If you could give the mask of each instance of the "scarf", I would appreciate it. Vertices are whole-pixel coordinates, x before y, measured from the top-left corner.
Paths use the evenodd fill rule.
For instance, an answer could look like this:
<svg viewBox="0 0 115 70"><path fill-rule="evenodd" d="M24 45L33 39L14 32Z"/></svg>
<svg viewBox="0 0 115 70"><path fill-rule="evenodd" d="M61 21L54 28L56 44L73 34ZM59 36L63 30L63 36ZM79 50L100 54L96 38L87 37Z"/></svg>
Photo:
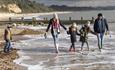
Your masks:
<svg viewBox="0 0 115 70"><path fill-rule="evenodd" d="M52 23L53 29L59 29L60 27L59 20L55 19L57 20L53 20Z"/></svg>

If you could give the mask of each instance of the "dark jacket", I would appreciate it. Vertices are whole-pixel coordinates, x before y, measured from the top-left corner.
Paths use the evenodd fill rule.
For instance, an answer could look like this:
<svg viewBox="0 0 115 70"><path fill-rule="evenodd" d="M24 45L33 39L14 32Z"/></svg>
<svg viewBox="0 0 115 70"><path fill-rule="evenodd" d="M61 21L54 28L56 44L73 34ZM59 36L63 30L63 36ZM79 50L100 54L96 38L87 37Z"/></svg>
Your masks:
<svg viewBox="0 0 115 70"><path fill-rule="evenodd" d="M88 39L88 33L91 32L90 27L84 26L79 30L80 34L80 42L86 42Z"/></svg>
<svg viewBox="0 0 115 70"><path fill-rule="evenodd" d="M99 33L104 33L106 29L108 31L109 30L107 22L107 20L103 18L104 19L99 20L98 17L95 21L94 26L94 32ZM101 20L101 25L100 23Z"/></svg>
<svg viewBox="0 0 115 70"><path fill-rule="evenodd" d="M54 23L52 23L53 19L54 18L50 19L48 26L46 30L46 32L48 32L51 26L51 33L54 34L53 28L52 24ZM59 21L61 27L62 27L66 30L68 29Z"/></svg>
<svg viewBox="0 0 115 70"><path fill-rule="evenodd" d="M84 26L79 30L80 34L80 42L87 42L88 38L88 34L90 33L96 35L95 32L93 32L89 26Z"/></svg>
<svg viewBox="0 0 115 70"><path fill-rule="evenodd" d="M69 27L69 31L66 33L70 34L71 43L73 43L77 41L76 39L76 35L80 35L77 30L77 29L76 27L74 31L71 29L74 27L71 27L73 26Z"/></svg>

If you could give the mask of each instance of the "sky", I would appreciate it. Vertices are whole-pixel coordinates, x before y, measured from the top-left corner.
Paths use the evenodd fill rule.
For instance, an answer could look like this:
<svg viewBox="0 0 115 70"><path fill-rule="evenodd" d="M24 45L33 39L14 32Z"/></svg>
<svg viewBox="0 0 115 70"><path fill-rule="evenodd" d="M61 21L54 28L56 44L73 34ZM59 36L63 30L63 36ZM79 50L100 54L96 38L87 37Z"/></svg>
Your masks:
<svg viewBox="0 0 115 70"><path fill-rule="evenodd" d="M33 0L38 2L41 3L42 3L49 6L52 5L61 5L74 6L81 6L79 7L84 6L90 6L94 7L101 6L115 6L115 0Z"/></svg>

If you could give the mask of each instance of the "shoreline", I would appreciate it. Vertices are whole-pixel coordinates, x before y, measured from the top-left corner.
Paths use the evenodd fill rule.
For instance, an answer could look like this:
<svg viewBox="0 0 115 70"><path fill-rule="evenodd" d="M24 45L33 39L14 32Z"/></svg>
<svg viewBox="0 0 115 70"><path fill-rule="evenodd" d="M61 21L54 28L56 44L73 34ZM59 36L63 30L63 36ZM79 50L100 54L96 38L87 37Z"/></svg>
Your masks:
<svg viewBox="0 0 115 70"><path fill-rule="evenodd" d="M27 68L23 66L21 66L15 63L14 61L19 58L21 57L19 56L18 52L20 49L15 48L9 53L4 53L3 50L4 46L3 48L4 45L3 34L5 26L1 26L0 31L1 29L0 34L0 40L1 38L0 43L0 63L1 61L0 65L0 69L5 70L26 70ZM29 38L24 38L23 35L28 34L26 35L32 34L36 34L36 35L41 33L42 32L32 30L30 29L14 29L12 30L13 32L13 43L17 43L15 42L22 40L26 40Z"/></svg>
<svg viewBox="0 0 115 70"><path fill-rule="evenodd" d="M9 17L14 18L25 17L36 16L36 15L40 16L43 15L41 16L46 15L50 15L55 13L59 14L68 13L72 13L69 11L65 11L63 12L50 12L38 13L25 13L27 14L23 13L19 14L11 13L0 13L0 21L5 21L9 20ZM2 16L2 17L1 18L1 16Z"/></svg>
<svg viewBox="0 0 115 70"><path fill-rule="evenodd" d="M84 68L86 64L88 68L90 66L95 66L93 65L97 66L96 68L98 69L100 65L100 63L102 67L98 70L100 70L104 67L106 67L107 60L106 59L104 63L100 58L101 58L99 53L101 52L98 52L98 48L95 48L93 47L95 46L90 47L93 48L95 49L90 50L90 52L93 52L90 54L87 53L89 52L83 52L86 54L82 54L78 52L79 53L75 53L78 55L75 55L75 58L71 53L69 56L67 53L67 57L64 53L65 56L61 56L64 54L60 54L57 56L57 60L56 57L55 52L53 56L52 53L52 52L49 53L51 53L51 55L47 53L49 52L48 50L48 47L49 49L50 51L53 50L51 49L50 49L52 47L50 44L50 47L48 46L43 46L45 45L39 46L33 46L32 50L31 47L29 43L31 42L32 44L32 41L27 42L24 41L24 42L19 43L23 46L24 45L20 43L26 43L26 44L28 43L29 45L25 45L27 46L24 47L29 46L27 48L24 48L26 52L24 53L19 53L22 54L23 57L21 58L25 58L20 65L22 64L23 65L30 68L27 69L32 70L43 70L42 69L42 67L43 66L43 68L46 64L46 69L45 68L43 69L46 70L47 70L48 67L49 69L50 70L50 69L53 70L57 68L57 70L61 70L61 68L64 69L68 68L68 70L76 70L76 66L77 68L77 69L81 70L86 69ZM90 56L95 58L92 58L97 60L97 62L88 60L90 59L89 55ZM65 68L64 66L62 67L58 67L58 65L62 63L63 64L65 62ZM64 61L65 59L63 61L59 60L63 58L61 57L69 59L68 60L68 61ZM40 44L37 45L45 44L41 42L43 41L41 40L34 40L37 41L39 43L40 41ZM86 59L78 56L85 56L89 58L87 59ZM33 64L33 66L31 66L31 62L33 63L34 61L36 65ZM25 57L23 56L27 56L30 55L30 60L28 57ZM42 62L41 67L38 66L40 66L40 62L41 60ZM74 67L74 63L78 63L77 62L80 64L76 64ZM106 53L104 49L102 53ZM52 65L55 64L53 65L57 64L57 67ZM33 54L30 50L31 49L32 51L33 48ZM66 64L70 64L69 66L67 65L66 67ZM98 56L99 58L97 59L96 57ZM73 58L70 56L71 55L73 56ZM39 61L39 62L36 62L36 60ZM86 60L86 62L84 61L82 60ZM51 62L51 66L50 68L50 64ZM69 63L73 63L72 65ZM49 43L47 40L48 44L49 44ZM36 48L40 47L39 48L39 49ZM84 62L83 64L81 63ZM36 37L34 38L36 39ZM33 44L35 44L34 42ZM106 51L108 51L107 49ZM44 53L45 51L45 55ZM94 69L93 67L92 69ZM65 53L65 50L64 51ZM27 52L28 51L30 52ZM94 55L92 55L93 54L94 54ZM95 56L94 56L95 55L97 55ZM26 59L27 58L27 61ZM90 62L87 62L88 61ZM87 65L88 64L90 65ZM37 68L40 68L40 69Z"/></svg>
<svg viewBox="0 0 115 70"><path fill-rule="evenodd" d="M0 30L0 63L1 61L0 65L0 69L3 70L24 70L25 68L25 67L18 65L12 61L16 60L15 59L19 58L19 55L17 53L18 49L14 48L13 49L10 53L5 53L3 52L4 44L3 36L5 27L5 25L1 26L0 27L1 27ZM22 30L13 29L14 33L15 34L20 33ZM16 41L17 40L13 41L16 42Z"/></svg>

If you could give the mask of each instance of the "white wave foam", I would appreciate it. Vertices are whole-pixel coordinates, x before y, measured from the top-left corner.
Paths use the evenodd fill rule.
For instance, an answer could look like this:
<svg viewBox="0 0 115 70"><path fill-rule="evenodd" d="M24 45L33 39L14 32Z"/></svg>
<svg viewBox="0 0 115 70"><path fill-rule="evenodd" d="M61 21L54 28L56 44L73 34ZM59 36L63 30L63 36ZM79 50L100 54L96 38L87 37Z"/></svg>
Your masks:
<svg viewBox="0 0 115 70"><path fill-rule="evenodd" d="M46 29L46 27L44 26L19 26L16 28L21 29L28 29L37 30L42 29Z"/></svg>
<svg viewBox="0 0 115 70"><path fill-rule="evenodd" d="M15 63L28 68L28 70L43 70L43 66L40 66L40 64L36 65L31 65L23 63L23 59L24 60L32 59L28 56L24 56L25 53L21 51L18 51L18 53L20 57L19 59L14 60Z"/></svg>
<svg viewBox="0 0 115 70"><path fill-rule="evenodd" d="M18 53L20 58L19 58L13 61L17 64L21 64L21 62L25 59L32 59L28 56L24 56L25 53L21 51L16 52Z"/></svg>
<svg viewBox="0 0 115 70"><path fill-rule="evenodd" d="M43 70L43 67L39 65L29 65L28 70Z"/></svg>

